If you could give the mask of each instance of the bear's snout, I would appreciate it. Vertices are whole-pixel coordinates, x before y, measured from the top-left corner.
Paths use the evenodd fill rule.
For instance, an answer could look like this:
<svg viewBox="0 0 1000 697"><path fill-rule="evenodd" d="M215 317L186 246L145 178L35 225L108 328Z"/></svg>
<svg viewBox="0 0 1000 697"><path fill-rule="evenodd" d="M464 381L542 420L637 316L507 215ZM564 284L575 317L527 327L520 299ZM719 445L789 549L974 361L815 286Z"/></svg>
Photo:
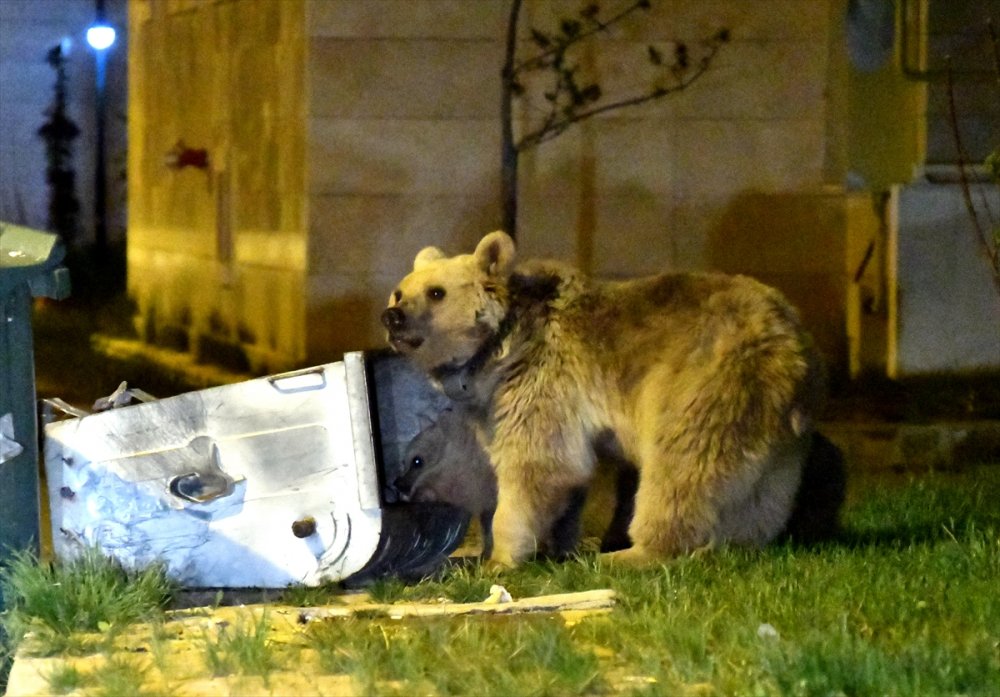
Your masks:
<svg viewBox="0 0 1000 697"><path fill-rule="evenodd" d="M381 316L382 324L387 328L389 341L396 350L405 352L417 350L424 343L424 338L415 332L408 321L406 313L398 307L390 307L383 312Z"/></svg>
<svg viewBox="0 0 1000 697"><path fill-rule="evenodd" d="M402 501L408 501L412 495L412 487L413 483L408 476L404 475L395 479L393 483L393 488L399 495Z"/></svg>
<svg viewBox="0 0 1000 697"><path fill-rule="evenodd" d="M389 307L382 313L381 318L382 324L391 331L399 330L404 328L406 324L406 315L399 307Z"/></svg>

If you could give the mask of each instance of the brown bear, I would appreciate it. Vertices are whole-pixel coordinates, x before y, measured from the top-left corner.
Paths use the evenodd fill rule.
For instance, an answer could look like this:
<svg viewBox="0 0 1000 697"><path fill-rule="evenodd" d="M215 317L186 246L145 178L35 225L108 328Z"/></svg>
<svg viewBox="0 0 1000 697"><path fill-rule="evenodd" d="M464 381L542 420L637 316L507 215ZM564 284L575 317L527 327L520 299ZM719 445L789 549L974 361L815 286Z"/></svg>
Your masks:
<svg viewBox="0 0 1000 697"><path fill-rule="evenodd" d="M708 273L671 273L624 281L596 281L558 262L535 261L514 266L515 248L511 237L499 231L484 236L473 253L449 257L433 246L418 252L413 269L392 293L382 317L390 344L424 370L446 394L477 416L498 484L493 560L514 566L536 551L590 481L598 457L635 464L639 476L629 534L632 547L606 555L611 562L646 563L724 543L761 545L777 537L788 523L813 435L813 422L823 394L820 360L794 309L778 291L748 277Z"/></svg>
<svg viewBox="0 0 1000 697"><path fill-rule="evenodd" d="M493 544L492 521L497 502L497 483L490 461L476 434L477 420L460 408L446 408L408 443L404 454L402 473L392 484L402 501L438 502L451 504L478 518L482 540L482 559L490 559ZM556 558L563 558L574 551L579 540L580 522L587 491L582 488L572 493L569 505L541 545L546 553ZM635 485L628 489L631 476L620 477L617 489L627 488L624 495L619 495L610 526L602 543L618 549L629 546L620 542L626 535Z"/></svg>

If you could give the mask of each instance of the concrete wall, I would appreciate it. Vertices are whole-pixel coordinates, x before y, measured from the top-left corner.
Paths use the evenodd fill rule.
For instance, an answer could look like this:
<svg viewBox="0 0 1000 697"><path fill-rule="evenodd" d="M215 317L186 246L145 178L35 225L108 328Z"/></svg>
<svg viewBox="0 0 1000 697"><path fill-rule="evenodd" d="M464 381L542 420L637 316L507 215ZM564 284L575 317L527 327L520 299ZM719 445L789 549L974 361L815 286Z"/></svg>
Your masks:
<svg viewBox="0 0 1000 697"><path fill-rule="evenodd" d="M309 49L308 155L310 212L308 285L310 354L317 360L327 359L341 351L383 345L378 316L397 280L409 270L415 252L432 243L455 251L468 249L482 234L499 226L499 95L506 2L454 0L310 0L308 17Z"/></svg>
<svg viewBox="0 0 1000 697"><path fill-rule="evenodd" d="M641 88L641 81L626 76L638 71L647 44L684 40L691 45L723 26L731 30L732 42L722 49L710 71L688 90L643 106L618 111L582 125L525 157L527 199L524 242L533 251L574 256L598 273L618 274L664 268L705 268L713 263L707 244L734 197L749 194L818 192L826 183L841 183L840 171L827 172L838 145L831 130L838 115L829 111L840 90L829 54L835 34L833 3L766 0L759 2L668 2L622 37L607 43L595 57L599 78L609 87L622 81Z"/></svg>
<svg viewBox="0 0 1000 697"><path fill-rule="evenodd" d="M868 132L867 142L856 140L870 152L869 161L879 159L890 166L909 165L909 177L902 171L891 177L868 177L870 186L903 183L893 187L890 221L891 253L887 279L891 290L887 372L892 376L933 372L960 372L1000 369L1000 289L994 283L989 262L967 208L959 170L959 149L955 141L956 126L961 135L966 163L977 164L1000 145L1000 106L986 20L1000 23L1000 3L996 0L926 0L907 4L899 25L901 49L894 64L872 78L882 86L867 113L881 115L881 127ZM986 239L1000 223L1000 189L990 184L977 184L971 167L965 167L965 177L973 181L971 195ZM878 142L912 143L914 133L919 139L906 158L891 157L892 146L880 146ZM898 107L896 115L884 111L895 102ZM958 121L954 121L949 104L953 100ZM952 88L945 78L950 64ZM863 133L859 123L854 123L854 133Z"/></svg>
<svg viewBox="0 0 1000 697"><path fill-rule="evenodd" d="M95 54L85 41L86 30L95 19L94 2L57 0L2 0L0 4L0 160L0 219L39 229L47 229L49 192L45 172L46 167L45 144L36 132L48 119L46 113L54 97L55 71L45 62L48 50L61 43L67 51L68 115L82 131L74 143L73 165L76 171L76 193L81 205L79 243L93 242L94 181L96 140L95 129ZM107 89L106 134L108 181L108 239L122 241L125 233L125 208L127 40L125 0L106 0L107 20L118 29L117 41L107 54Z"/></svg>
<svg viewBox="0 0 1000 697"><path fill-rule="evenodd" d="M841 2L762 0L754 2L662 2L589 45L578 60L608 92L625 94L646 89L650 83L646 49L651 42L668 51L676 40L686 41L697 56L697 43L725 26L733 38L701 81L682 93L585 122L522 156L519 240L523 254L567 258L599 276L617 276L671 269L725 268L760 275L816 306L817 288L835 293L822 302L836 309L806 314L836 361L844 362L845 218L801 209L840 207L845 167L845 59L839 50ZM500 72L508 3L423 0L368 2L325 0L310 3L310 342L319 358L324 348L378 345L382 339L376 318L385 298L421 246L435 244L454 251L468 250L483 233L498 226ZM550 30L580 8L579 2L526 2L523 26ZM766 245L792 248L813 258L805 266L792 261L767 271ZM518 133L532 126L541 87L517 104ZM790 195L799 201L791 219L771 220ZM739 240L740 256L726 251L728 238Z"/></svg>
<svg viewBox="0 0 1000 697"><path fill-rule="evenodd" d="M898 287L898 332L890 373L896 375L1000 368L1000 294L966 206L960 184L920 183L902 187L898 194L898 220L894 231L898 253L895 271ZM987 236L991 226L1000 223L1000 186L982 184L973 186L971 196Z"/></svg>

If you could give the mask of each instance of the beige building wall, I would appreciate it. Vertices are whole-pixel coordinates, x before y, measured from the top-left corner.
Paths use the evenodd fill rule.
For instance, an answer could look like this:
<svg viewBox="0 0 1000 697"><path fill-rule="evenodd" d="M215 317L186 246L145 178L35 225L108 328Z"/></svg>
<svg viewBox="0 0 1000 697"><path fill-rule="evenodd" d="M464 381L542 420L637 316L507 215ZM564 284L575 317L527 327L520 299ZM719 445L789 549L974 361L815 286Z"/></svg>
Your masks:
<svg viewBox="0 0 1000 697"><path fill-rule="evenodd" d="M308 333L312 357L318 360L340 351L383 346L378 316L397 280L408 271L416 251L430 243L458 251L470 247L483 233L499 226L499 81L507 3L502 0L373 0L311 0L308 15L309 49L308 156L310 200L308 290L310 301Z"/></svg>
<svg viewBox="0 0 1000 697"><path fill-rule="evenodd" d="M524 157L522 248L571 259L600 276L620 276L669 269L713 269L750 274L782 289L800 307L805 322L837 371L847 370L854 348L848 339L849 308L859 294L853 278L863 260L868 240L851 230L877 228L876 212L867 193L849 194L844 185L848 169L848 66L844 43L845 1L769 0L738 2L677 0L660 4L648 20L599 45L593 59L602 84L635 84L647 44L666 46L682 38L696 51L697 40L725 26L733 39L720 51L709 72L687 90L639 107L615 111L586 123Z"/></svg>
<svg viewBox="0 0 1000 697"><path fill-rule="evenodd" d="M148 341L190 349L204 360L218 360L254 369L299 363L306 360L304 275L307 261L305 134L305 5L303 1L135 0L130 5L130 105L128 287L138 306L140 331ZM201 151L208 157L206 162L184 165Z"/></svg>
<svg viewBox="0 0 1000 697"><path fill-rule="evenodd" d="M581 262L590 259L596 273L626 273L664 268L704 268L711 264L710 240L734 198L748 194L811 193L841 178L826 171L829 147L830 102L841 87L831 81L837 76L829 58L836 1L763 0L756 2L659 2L656 11L618 40L602 43L596 61L599 78L607 88L625 83L637 90L645 85L634 75L644 68L645 46L683 39L695 49L698 40L725 26L733 38L719 53L710 71L685 91L639 107L620 110L587 123L531 153L525 160L529 201L524 241L542 252L574 253ZM566 230L566 220L573 221L575 230Z"/></svg>
<svg viewBox="0 0 1000 697"><path fill-rule="evenodd" d="M199 347L246 349L254 367L274 369L335 359L342 351L382 346L377 314L416 252L428 243L463 252L499 223L500 71L509 2L502 0L139 0L133 4L130 281L148 337L158 341L177 333ZM519 241L524 254L557 256L578 263L598 276L620 276L669 269L718 269L751 273L783 288L796 302L834 364L847 364L847 302L864 247L849 230L870 208L846 191L849 80L842 36L846 0L660 0L652 11L589 46L581 58L608 91L642 89L648 44L668 50L677 39L692 44L725 26L733 37L704 77L684 93L589 120L522 157ZM527 0L524 25L545 28L581 6L570 1ZM162 157L178 141L210 151L209 169L166 169ZM519 128L529 125L535 111L521 104Z"/></svg>

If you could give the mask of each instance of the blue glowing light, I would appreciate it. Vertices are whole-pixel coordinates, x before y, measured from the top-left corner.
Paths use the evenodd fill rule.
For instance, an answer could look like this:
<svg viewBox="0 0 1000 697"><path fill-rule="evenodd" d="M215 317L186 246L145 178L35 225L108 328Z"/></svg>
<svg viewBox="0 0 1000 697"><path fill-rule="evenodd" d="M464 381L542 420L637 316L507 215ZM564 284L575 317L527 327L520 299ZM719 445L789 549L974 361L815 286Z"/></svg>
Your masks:
<svg viewBox="0 0 1000 697"><path fill-rule="evenodd" d="M96 50L103 50L109 48L114 42L116 38L116 33L113 27L105 24L97 24L92 26L87 30L86 37L88 44Z"/></svg>

